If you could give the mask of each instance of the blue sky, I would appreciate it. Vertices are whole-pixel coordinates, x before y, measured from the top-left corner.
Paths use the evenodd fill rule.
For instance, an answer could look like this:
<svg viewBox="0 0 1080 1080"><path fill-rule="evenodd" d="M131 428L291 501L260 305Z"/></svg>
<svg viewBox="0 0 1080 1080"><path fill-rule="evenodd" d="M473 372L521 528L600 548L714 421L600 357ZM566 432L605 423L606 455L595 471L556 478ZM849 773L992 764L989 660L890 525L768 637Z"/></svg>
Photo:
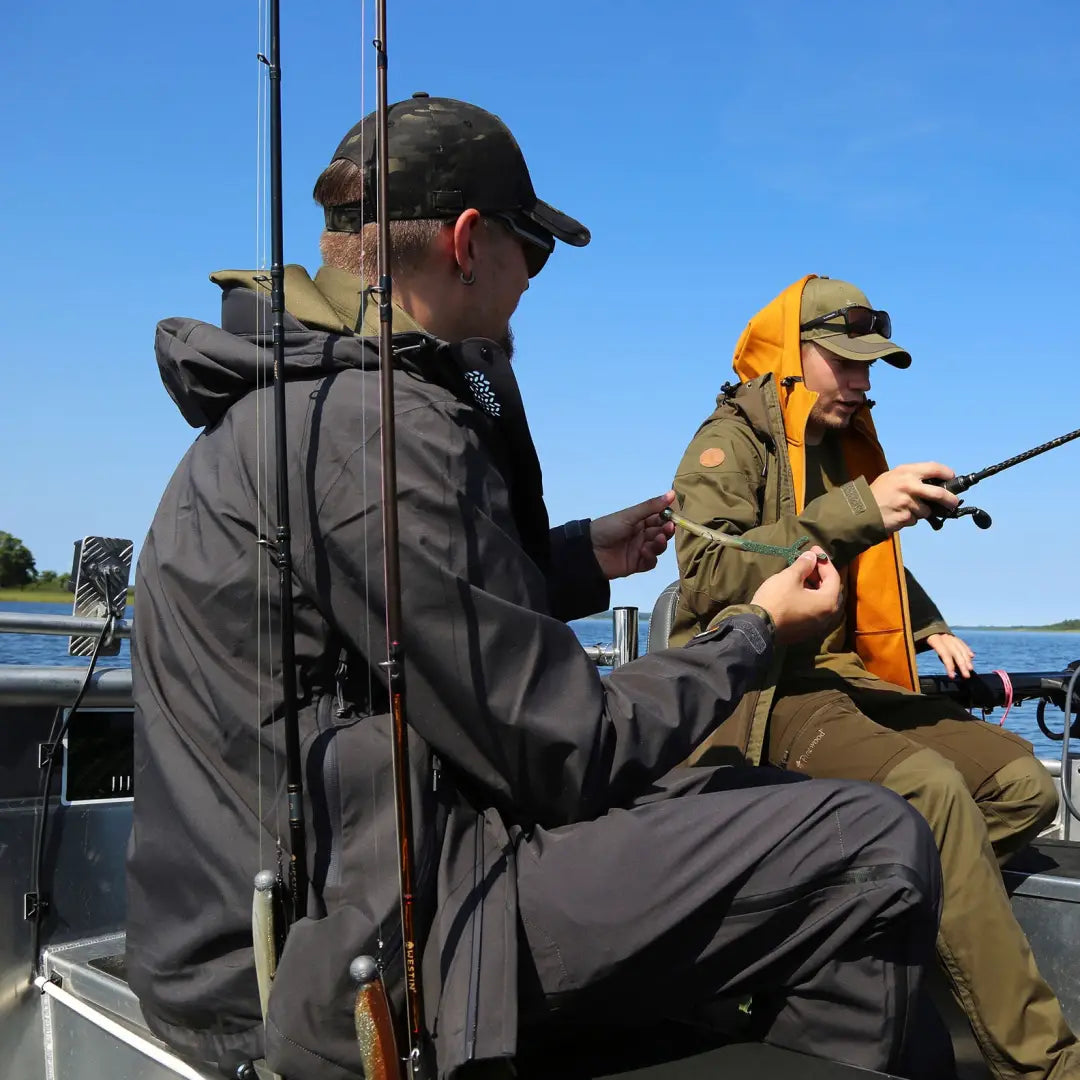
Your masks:
<svg viewBox="0 0 1080 1080"><path fill-rule="evenodd" d="M595 240L585 251L560 248L524 299L515 322L518 372L542 460L553 519L601 514L665 489L686 443L730 372L731 350L746 320L791 281L810 271L854 281L893 316L894 337L915 356L909 371L875 370L876 421L893 463L934 458L967 473L1078 426L1075 332L1080 215L1077 203L1080 6L1068 2L863 5L817 2L647 4L636 0L550 1L542 7L497 0L401 3L390 5L390 97L421 90L473 100L505 118L525 151L539 195L587 222ZM172 469L193 437L160 384L152 354L154 324L167 315L216 318L219 299L207 273L257 261L258 3L191 0L183 5L58 2L11 8L0 45L0 287L5 321L0 389L0 528L23 538L43 568L66 569L75 537L98 532L141 540ZM1080 616L1074 538L1080 525L1080 441L979 486L969 497L995 517L989 533L962 522L904 532L905 558L954 623L1041 621ZM358 4L283 2L286 260L316 267L319 218L309 188L341 136L374 102L374 63ZM613 601L646 606L677 571L669 554L654 573L615 584Z"/></svg>

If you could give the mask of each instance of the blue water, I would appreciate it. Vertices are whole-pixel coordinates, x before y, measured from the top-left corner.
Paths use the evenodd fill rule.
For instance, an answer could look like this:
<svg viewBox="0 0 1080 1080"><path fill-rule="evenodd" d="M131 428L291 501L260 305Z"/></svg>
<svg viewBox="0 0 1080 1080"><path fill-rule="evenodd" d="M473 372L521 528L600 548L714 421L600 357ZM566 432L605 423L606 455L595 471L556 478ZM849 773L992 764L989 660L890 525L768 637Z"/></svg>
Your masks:
<svg viewBox="0 0 1080 1080"><path fill-rule="evenodd" d="M1080 634L1070 633L964 630L959 633L975 651L977 671L988 671L1001 668L1011 671L1040 671L1063 670L1071 660L1080 658ZM55 665L85 666L86 659L67 656L67 638L60 636L0 634L0 664ZM1058 758L1061 745L1048 739L1037 728L1034 702L1013 708L1008 718L1007 726L1033 743L1038 756ZM610 643L612 636L611 619L597 618L577 621L571 625L584 645ZM63 605L43 603L0 602L0 611L58 614L66 610ZM130 662L129 642L124 640L119 655L99 660L101 666L127 666ZM941 664L933 653L919 656L919 670L926 673L942 673ZM1059 729L1063 715L1057 709L1047 708L1047 721L1052 728ZM639 635L639 649L645 652L648 622L641 621ZM992 723L1000 719L1000 710L992 714ZM129 607L127 614L130 619L133 610Z"/></svg>
<svg viewBox="0 0 1080 1080"><path fill-rule="evenodd" d="M0 632L0 664L87 666L87 658L68 656L67 651L69 639L65 636L10 634ZM0 611L54 615L72 613L69 605L50 603L1 601ZM97 665L115 667L130 666L130 644L125 638L116 657L100 657ZM129 604L125 615L130 620L134 610Z"/></svg>

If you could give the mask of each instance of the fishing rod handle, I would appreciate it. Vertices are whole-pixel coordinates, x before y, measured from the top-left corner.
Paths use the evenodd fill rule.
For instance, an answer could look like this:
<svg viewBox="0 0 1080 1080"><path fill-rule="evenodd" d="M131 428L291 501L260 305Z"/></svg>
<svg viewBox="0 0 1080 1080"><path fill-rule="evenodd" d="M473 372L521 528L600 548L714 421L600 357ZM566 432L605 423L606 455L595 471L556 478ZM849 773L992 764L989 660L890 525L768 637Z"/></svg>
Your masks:
<svg viewBox="0 0 1080 1080"><path fill-rule="evenodd" d="M365 1080L402 1080L401 1060L396 1043L394 1026L387 997L378 964L371 956L357 956L350 964L349 973L356 986L353 1012L355 1032L360 1052Z"/></svg>
<svg viewBox="0 0 1080 1080"><path fill-rule="evenodd" d="M977 483L979 478L978 474L959 475L949 480L944 480L936 478L924 478L924 483L932 486L941 487L954 494L961 494Z"/></svg>

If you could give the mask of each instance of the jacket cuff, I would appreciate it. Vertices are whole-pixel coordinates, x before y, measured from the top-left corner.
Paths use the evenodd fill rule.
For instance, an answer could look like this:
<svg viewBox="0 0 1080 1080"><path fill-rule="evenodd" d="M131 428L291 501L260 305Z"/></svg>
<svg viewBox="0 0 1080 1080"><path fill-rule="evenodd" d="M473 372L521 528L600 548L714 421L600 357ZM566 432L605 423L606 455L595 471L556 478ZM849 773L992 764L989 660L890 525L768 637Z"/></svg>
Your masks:
<svg viewBox="0 0 1080 1080"><path fill-rule="evenodd" d="M563 621L567 621L606 611L610 602L610 585L597 560L591 543L591 519L583 519L570 522L550 530L550 565L547 577L550 609L553 616Z"/></svg>
<svg viewBox="0 0 1080 1080"><path fill-rule="evenodd" d="M769 613L757 604L740 604L726 607L712 619L707 630L692 637L684 647L690 647L719 638L733 632L740 634L748 643L764 665L772 660L775 641L775 626Z"/></svg>
<svg viewBox="0 0 1080 1080"><path fill-rule="evenodd" d="M707 632L717 628L723 619L742 614L753 614L765 622L771 635L775 634L775 625L771 615L767 610L759 605L751 603L730 605L724 608L711 619Z"/></svg>
<svg viewBox="0 0 1080 1080"><path fill-rule="evenodd" d="M927 643L927 638L935 634L953 634L952 630L944 620L936 620L913 632L913 637L917 652L927 651L930 647Z"/></svg>
<svg viewBox="0 0 1080 1080"><path fill-rule="evenodd" d="M813 501L821 507L813 514L813 518L822 524L832 540L852 545L864 550L884 541L890 536L884 525L880 509L865 477L860 476L821 496Z"/></svg>

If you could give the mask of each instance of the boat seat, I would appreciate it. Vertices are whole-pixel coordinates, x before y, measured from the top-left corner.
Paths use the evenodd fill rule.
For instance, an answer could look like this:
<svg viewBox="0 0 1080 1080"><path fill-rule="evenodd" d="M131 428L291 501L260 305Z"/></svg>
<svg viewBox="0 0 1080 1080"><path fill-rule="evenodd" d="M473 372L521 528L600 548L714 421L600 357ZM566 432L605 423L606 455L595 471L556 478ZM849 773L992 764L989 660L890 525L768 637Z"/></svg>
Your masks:
<svg viewBox="0 0 1080 1080"><path fill-rule="evenodd" d="M114 1023L151 1049L176 1058L176 1053L149 1031L136 997L127 982L124 956L125 934L121 932L66 943L46 949L43 954L43 972L49 979L107 1023ZM47 1073L69 1080L98 1080L102 1077L128 1077L140 1080L176 1080L177 1072L99 1026L60 999L42 995L47 1061L53 1062L53 1070ZM219 1073L185 1060L189 1073L210 1080L221 1080Z"/></svg>
<svg viewBox="0 0 1080 1080"><path fill-rule="evenodd" d="M646 652L656 652L667 648L670 634L678 602L679 588L679 581L677 580L667 586L660 594L653 607L649 622L646 647Z"/></svg>

